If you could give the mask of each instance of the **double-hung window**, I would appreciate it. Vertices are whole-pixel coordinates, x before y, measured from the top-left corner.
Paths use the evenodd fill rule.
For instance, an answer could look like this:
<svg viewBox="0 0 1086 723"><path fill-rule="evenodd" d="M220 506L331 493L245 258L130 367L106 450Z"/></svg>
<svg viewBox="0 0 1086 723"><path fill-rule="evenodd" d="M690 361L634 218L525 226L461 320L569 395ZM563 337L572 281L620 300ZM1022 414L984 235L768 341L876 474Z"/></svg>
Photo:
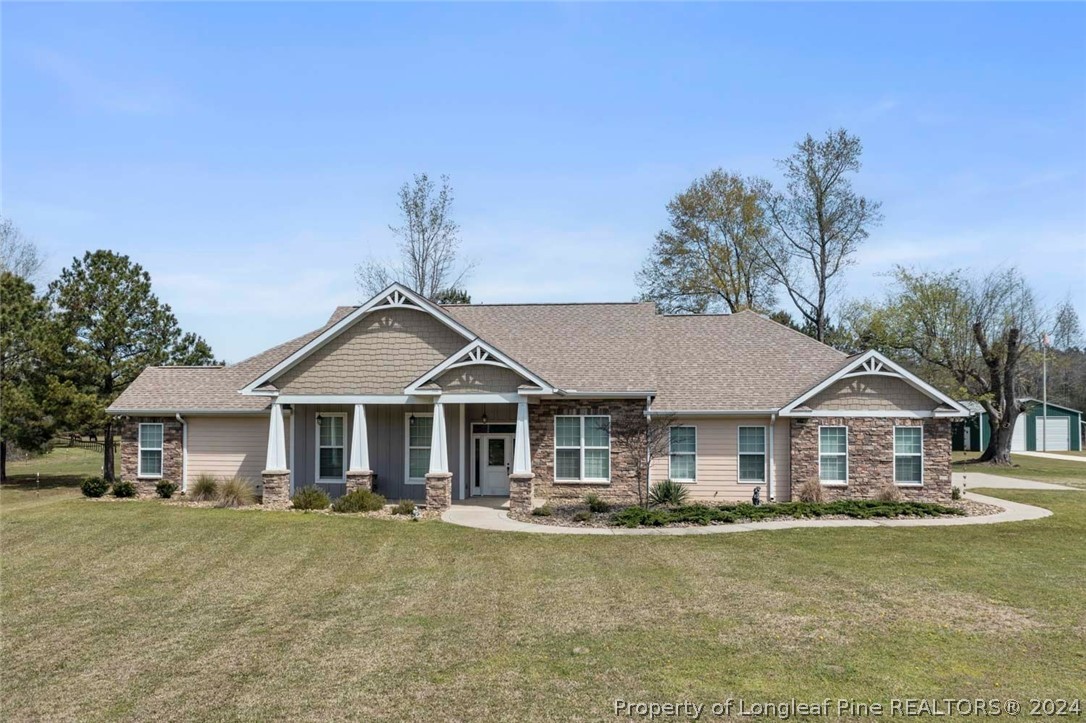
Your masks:
<svg viewBox="0 0 1086 723"><path fill-rule="evenodd" d="M847 484L848 476L848 428L843 426L821 426L819 430L819 478L822 483L842 485Z"/></svg>
<svg viewBox="0 0 1086 723"><path fill-rule="evenodd" d="M139 448L138 477L162 477L163 435L163 423L140 423L138 432L139 436L138 442Z"/></svg>
<svg viewBox="0 0 1086 723"><path fill-rule="evenodd" d="M739 468L738 481L742 483L764 483L766 478L766 428L761 426L739 426L738 431L738 456Z"/></svg>
<svg viewBox="0 0 1086 723"><path fill-rule="evenodd" d="M433 426L433 414L412 414L407 416L407 437L406 479L409 484L420 484L425 483L425 476L428 472L430 467L431 445Z"/></svg>
<svg viewBox="0 0 1086 723"><path fill-rule="evenodd" d="M570 415L555 415L555 480L560 481L582 481L609 482L610 472L609 460L610 456L610 420L609 416L593 415L574 416Z"/></svg>
<svg viewBox="0 0 1086 723"><path fill-rule="evenodd" d="M672 426L670 430L669 455L669 478L676 481L689 482L696 482L696 471L697 449L696 428L692 426Z"/></svg>
<svg viewBox="0 0 1086 723"><path fill-rule="evenodd" d="M921 485L923 481L923 432L921 426L895 426L894 431L894 475L895 483L902 485Z"/></svg>
<svg viewBox="0 0 1086 723"><path fill-rule="evenodd" d="M345 426L346 415L337 414L335 415L323 414L317 417L318 431L318 479L325 480L340 480L344 478Z"/></svg>

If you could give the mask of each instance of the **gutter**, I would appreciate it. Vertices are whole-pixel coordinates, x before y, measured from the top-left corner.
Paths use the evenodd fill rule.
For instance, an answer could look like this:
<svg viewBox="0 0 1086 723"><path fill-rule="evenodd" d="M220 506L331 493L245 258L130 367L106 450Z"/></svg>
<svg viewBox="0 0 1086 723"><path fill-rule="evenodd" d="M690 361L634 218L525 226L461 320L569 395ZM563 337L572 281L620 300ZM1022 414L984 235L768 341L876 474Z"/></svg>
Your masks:
<svg viewBox="0 0 1086 723"><path fill-rule="evenodd" d="M182 426L182 476L181 485L182 493L187 493L188 454L188 432L187 423L180 413L176 413L175 417Z"/></svg>

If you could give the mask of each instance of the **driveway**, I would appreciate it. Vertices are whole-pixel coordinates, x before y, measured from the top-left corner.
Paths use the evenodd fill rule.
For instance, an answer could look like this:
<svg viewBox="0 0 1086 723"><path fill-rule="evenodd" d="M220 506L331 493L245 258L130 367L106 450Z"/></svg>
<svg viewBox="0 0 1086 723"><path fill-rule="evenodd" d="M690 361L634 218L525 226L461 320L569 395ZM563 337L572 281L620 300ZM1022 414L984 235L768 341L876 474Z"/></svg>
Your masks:
<svg viewBox="0 0 1086 723"><path fill-rule="evenodd" d="M1013 454L1057 460L1066 461L1077 462L1086 464L1086 456L1063 455L1058 453L1025 451L1021 452L1014 452Z"/></svg>
<svg viewBox="0 0 1086 723"><path fill-rule="evenodd" d="M999 489L1078 491L1078 489L1068 486L1044 482L1000 476L977 472L959 473L955 472L952 476L953 486L958 487L964 487L968 489L984 488Z"/></svg>

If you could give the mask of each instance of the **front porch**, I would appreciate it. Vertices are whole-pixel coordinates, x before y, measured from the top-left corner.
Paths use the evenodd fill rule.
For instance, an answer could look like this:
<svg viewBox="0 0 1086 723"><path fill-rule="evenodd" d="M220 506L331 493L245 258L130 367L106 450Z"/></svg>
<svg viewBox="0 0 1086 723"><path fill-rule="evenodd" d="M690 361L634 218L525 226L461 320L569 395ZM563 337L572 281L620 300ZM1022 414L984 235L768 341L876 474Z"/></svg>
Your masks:
<svg viewBox="0 0 1086 723"><path fill-rule="evenodd" d="M369 397L280 397L271 406L266 463L263 475L265 505L287 506L295 491L311 485L319 487L335 498L357 489L371 489L391 500L412 500L433 509L445 509L454 501L483 497L508 498L511 504L531 510L533 478L530 447L528 399L516 395L466 394L430 398L412 396L393 399Z"/></svg>

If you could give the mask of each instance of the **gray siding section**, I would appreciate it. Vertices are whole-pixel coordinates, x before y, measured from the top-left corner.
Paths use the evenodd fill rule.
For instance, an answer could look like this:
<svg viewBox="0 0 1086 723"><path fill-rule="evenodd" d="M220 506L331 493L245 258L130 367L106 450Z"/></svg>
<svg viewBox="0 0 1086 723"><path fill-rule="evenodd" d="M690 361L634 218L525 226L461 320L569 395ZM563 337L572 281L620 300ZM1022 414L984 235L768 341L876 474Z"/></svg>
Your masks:
<svg viewBox="0 0 1086 723"><path fill-rule="evenodd" d="M366 405L370 464L375 474L375 490L390 500L410 499L422 502L425 497L425 484L405 484L406 415L412 413L433 413L432 405ZM347 447L345 451L345 465L350 461L350 434L353 410L353 405L295 405L294 489L314 484L316 473L316 414L338 412L347 414L346 425ZM459 405L445 405L450 470L453 472L453 499L459 499L460 461L460 444ZM334 498L345 493L345 484L319 483Z"/></svg>

